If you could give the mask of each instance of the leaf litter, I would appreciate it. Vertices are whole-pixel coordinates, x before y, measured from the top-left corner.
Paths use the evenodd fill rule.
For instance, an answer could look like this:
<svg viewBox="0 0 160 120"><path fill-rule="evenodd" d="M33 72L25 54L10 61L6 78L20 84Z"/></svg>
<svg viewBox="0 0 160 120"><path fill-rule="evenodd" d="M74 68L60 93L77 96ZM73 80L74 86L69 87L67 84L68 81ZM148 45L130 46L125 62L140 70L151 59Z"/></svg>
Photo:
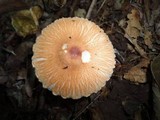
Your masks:
<svg viewBox="0 0 160 120"><path fill-rule="evenodd" d="M74 119L79 120L104 120L108 119L115 120L145 120L150 120L155 117L151 115L157 112L152 110L152 93L151 86L153 81L154 96L159 95L159 88L157 79L159 67L158 63L153 60L160 52L159 29L159 24L160 12L157 5L160 1L156 0L151 4L149 0L145 1L137 0L128 1L124 0L111 1L113 0L91 0L87 1L83 0L74 0L76 1L63 0L59 1L55 0L34 0L36 1L26 0L22 2L15 0L7 1L3 0L0 3L0 18L1 22L0 37L0 103L0 119L7 120L18 120L22 119L27 120L53 120L70 120ZM31 64L32 48L36 37L42 29L56 19L63 17L77 16L86 17L100 25L109 36L115 48L116 54L116 59L117 63L111 80L107 82L103 89L87 98L82 98L78 100L62 99L61 97L52 95L50 91L43 89L41 84L38 82ZM158 105L159 99L155 98L154 104ZM9 8L3 5L9 5ZM149 67L152 60L151 67Z"/></svg>

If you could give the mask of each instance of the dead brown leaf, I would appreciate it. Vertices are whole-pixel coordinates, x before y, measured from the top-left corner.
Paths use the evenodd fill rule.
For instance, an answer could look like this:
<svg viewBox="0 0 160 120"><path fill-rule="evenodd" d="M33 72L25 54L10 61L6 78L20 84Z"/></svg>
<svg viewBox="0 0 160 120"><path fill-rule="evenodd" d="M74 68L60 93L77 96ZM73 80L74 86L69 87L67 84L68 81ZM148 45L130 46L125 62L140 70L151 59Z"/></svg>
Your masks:
<svg viewBox="0 0 160 120"><path fill-rule="evenodd" d="M152 49L153 46L152 41L153 41L152 37L152 33L150 31L146 30L144 32L144 41L146 45L147 45L149 49Z"/></svg>
<svg viewBox="0 0 160 120"><path fill-rule="evenodd" d="M137 39L138 36L140 36L140 32L142 31L142 27L140 23L140 18L138 10L134 9L132 9L131 13L127 15L127 16L129 20L127 22L128 24L126 29L125 30L126 34L127 34L131 37Z"/></svg>
<svg viewBox="0 0 160 120"><path fill-rule="evenodd" d="M145 83L147 80L146 72L147 72L148 65L150 62L150 60L146 59L142 59L140 63L137 65L131 68L128 72L129 73L125 73L124 76L124 78L133 82L138 83Z"/></svg>
<svg viewBox="0 0 160 120"><path fill-rule="evenodd" d="M126 21L127 25L127 27L122 26L125 25L124 19L123 21L122 19L119 23L120 26L124 29L125 33L125 35L124 36L128 39L130 43L134 45L135 49L142 57L147 58L146 55L147 57L146 53L141 46L138 45L137 39L140 35L141 37L142 30L143 32L143 27L141 26L140 19L140 15L138 10L134 8L130 11L132 12L127 15L128 20Z"/></svg>

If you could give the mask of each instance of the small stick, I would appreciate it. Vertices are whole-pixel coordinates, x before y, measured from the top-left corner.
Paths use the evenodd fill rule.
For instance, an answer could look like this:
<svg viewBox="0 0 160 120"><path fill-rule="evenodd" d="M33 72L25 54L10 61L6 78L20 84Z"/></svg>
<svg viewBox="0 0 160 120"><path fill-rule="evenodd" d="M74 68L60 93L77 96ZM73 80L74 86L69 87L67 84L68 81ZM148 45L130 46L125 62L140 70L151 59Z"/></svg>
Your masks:
<svg viewBox="0 0 160 120"><path fill-rule="evenodd" d="M92 101L78 112L74 117L73 120L75 120L83 113L97 100L102 94L102 92L99 92L95 98L92 100L94 101Z"/></svg>
<svg viewBox="0 0 160 120"><path fill-rule="evenodd" d="M124 37L128 39L129 42L133 45L134 45L135 49L142 57L147 58L147 53L139 46L138 45L136 40L135 40L127 34L125 34Z"/></svg>
<svg viewBox="0 0 160 120"><path fill-rule="evenodd" d="M103 1L103 2L97 11L98 14L99 12L102 8L104 5L106 1L106 0Z"/></svg>
<svg viewBox="0 0 160 120"><path fill-rule="evenodd" d="M97 0L92 0L92 2L87 13L86 18L89 19L91 15L91 13L93 9L95 4L96 4Z"/></svg>

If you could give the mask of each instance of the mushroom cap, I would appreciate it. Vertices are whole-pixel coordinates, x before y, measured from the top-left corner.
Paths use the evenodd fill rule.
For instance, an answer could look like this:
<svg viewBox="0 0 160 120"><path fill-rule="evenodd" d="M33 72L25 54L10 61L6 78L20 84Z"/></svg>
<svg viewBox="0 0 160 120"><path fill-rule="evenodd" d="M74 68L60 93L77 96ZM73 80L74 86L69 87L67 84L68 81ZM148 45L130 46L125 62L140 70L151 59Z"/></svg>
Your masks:
<svg viewBox="0 0 160 120"><path fill-rule="evenodd" d="M80 98L84 96L86 97L90 95L99 91L105 85L107 80L109 80L113 72L115 65L115 56L113 47L108 37L100 27L94 23L88 20L83 18L74 17L72 18L63 18L59 19L52 23L42 30L41 35L37 37L36 42L33 47L33 52L32 63L35 68L35 72L40 82L42 82L44 88L48 88L55 95L60 95L64 98L69 98L76 99Z"/></svg>

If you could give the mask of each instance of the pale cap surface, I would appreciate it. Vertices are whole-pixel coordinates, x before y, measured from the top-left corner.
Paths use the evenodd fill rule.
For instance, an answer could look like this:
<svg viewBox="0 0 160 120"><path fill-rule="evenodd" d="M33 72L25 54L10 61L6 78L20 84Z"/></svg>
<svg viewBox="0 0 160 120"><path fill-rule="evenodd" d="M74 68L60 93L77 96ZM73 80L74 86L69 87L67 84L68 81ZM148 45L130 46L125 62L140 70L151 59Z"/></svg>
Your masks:
<svg viewBox="0 0 160 120"><path fill-rule="evenodd" d="M115 56L113 47L108 37L100 27L94 23L88 20L83 18L74 17L72 18L62 18L52 23L42 30L41 36L37 37L36 42L33 47L33 52L32 63L35 68L36 75L41 83L42 82L44 88L50 89L54 95L60 95L64 98L71 98L76 99L80 98L84 96L86 97L98 91L105 85L107 80L109 80L113 72L115 65Z"/></svg>

